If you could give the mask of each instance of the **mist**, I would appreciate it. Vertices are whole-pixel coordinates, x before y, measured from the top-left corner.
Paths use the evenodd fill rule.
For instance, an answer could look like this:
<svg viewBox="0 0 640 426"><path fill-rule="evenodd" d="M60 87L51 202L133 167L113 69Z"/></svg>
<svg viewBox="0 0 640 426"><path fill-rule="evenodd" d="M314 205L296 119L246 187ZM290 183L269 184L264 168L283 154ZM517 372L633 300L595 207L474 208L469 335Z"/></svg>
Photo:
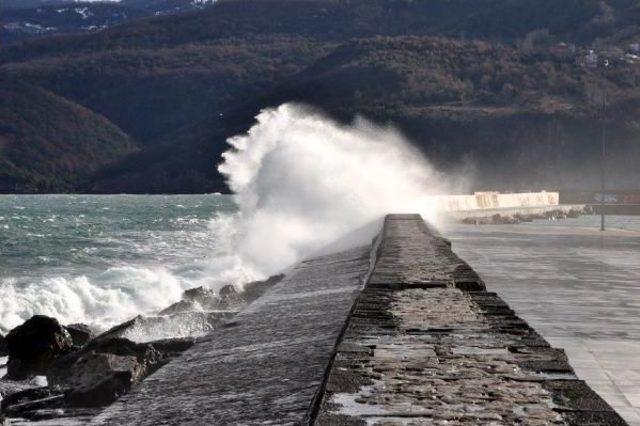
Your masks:
<svg viewBox="0 0 640 426"><path fill-rule="evenodd" d="M378 126L363 118L357 118L349 125L339 124L307 106L287 103L276 108L263 110L256 118L257 123L245 133L228 139L231 148L223 154L224 161L218 167L232 190L239 209L236 219L237 232L233 247L243 265L260 275L272 274L319 250L328 244L341 239L341 246L347 246L344 237L355 229L367 229L371 231L358 233L352 244L359 244L371 238L379 228L367 225L382 218L387 213L421 213L426 220L436 221L437 205L428 197L452 191L442 175L394 128Z"/></svg>

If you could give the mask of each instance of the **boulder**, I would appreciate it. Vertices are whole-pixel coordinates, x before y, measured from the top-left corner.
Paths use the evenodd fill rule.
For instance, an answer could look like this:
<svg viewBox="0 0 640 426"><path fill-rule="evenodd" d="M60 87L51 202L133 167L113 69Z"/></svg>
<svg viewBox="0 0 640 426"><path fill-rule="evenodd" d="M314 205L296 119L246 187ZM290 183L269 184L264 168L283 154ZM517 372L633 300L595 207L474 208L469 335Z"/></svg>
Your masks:
<svg viewBox="0 0 640 426"><path fill-rule="evenodd" d="M218 298L217 297L214 291L201 286L199 287L192 288L183 292L183 297L182 295L183 300L189 301L206 302L210 300L214 300Z"/></svg>
<svg viewBox="0 0 640 426"><path fill-rule="evenodd" d="M247 303L243 297L243 294L238 291L235 286L231 285L226 285L220 289L219 294L219 301L216 309L225 310L238 310Z"/></svg>
<svg viewBox="0 0 640 426"><path fill-rule="evenodd" d="M117 337L121 337L130 329L138 324L143 319L142 315L138 315L131 319L113 327L94 338L95 341L101 340L105 340Z"/></svg>
<svg viewBox="0 0 640 426"><path fill-rule="evenodd" d="M0 335L0 357L8 356L6 344L6 340L4 336Z"/></svg>
<svg viewBox="0 0 640 426"><path fill-rule="evenodd" d="M40 315L36 315L11 331L6 338L7 351L9 356L7 367L7 378L19 380L38 375L44 375L51 364L57 359L65 355L73 349L73 342L69 333L56 319Z"/></svg>
<svg viewBox="0 0 640 426"><path fill-rule="evenodd" d="M150 344L138 344L123 338L114 338L94 340L80 350L61 358L50 366L47 376L49 386L54 389L65 392L65 399L67 406L76 407L98 407L108 405L166 362L167 358Z"/></svg>
<svg viewBox="0 0 640 426"><path fill-rule="evenodd" d="M166 358L174 357L178 356L183 352L191 347L195 344L196 339L191 337L184 338L178 338L164 339L151 342L149 343L157 350Z"/></svg>
<svg viewBox="0 0 640 426"><path fill-rule="evenodd" d="M198 305L196 306L199 310L208 311L215 310L219 309L220 299L213 290L207 289L203 287L197 287L185 291L182 297L182 301Z"/></svg>
<svg viewBox="0 0 640 426"><path fill-rule="evenodd" d="M173 304L159 312L160 315L168 315L187 312L198 311L239 310L245 305L255 300L259 297L268 289L279 282L284 278L284 274L278 274L270 277L266 280L247 283L243 287L243 291L239 292L234 285L226 285L221 288L218 294L211 290L201 286L187 290L182 294L182 300Z"/></svg>
<svg viewBox="0 0 640 426"><path fill-rule="evenodd" d="M2 400L2 412L7 416L11 418L21 418L30 420L41 419L56 417L56 412L64 406L64 395L60 394L55 394L46 388L40 388L42 392L34 393L31 390L19 395L12 395L11 399ZM49 416L43 416L43 411L49 412ZM17 400L13 399L17 396L21 398Z"/></svg>
<svg viewBox="0 0 640 426"><path fill-rule="evenodd" d="M122 337L137 341L148 341L205 334L217 328L226 320L233 316L234 312L223 311L209 312L195 310L163 315L146 317L138 316L124 323L114 327L106 332L96 337L94 340L103 340L115 337Z"/></svg>
<svg viewBox="0 0 640 426"><path fill-rule="evenodd" d="M64 327L69 333L75 346L83 346L95 337L93 331L85 324L71 324Z"/></svg>
<svg viewBox="0 0 640 426"><path fill-rule="evenodd" d="M164 309L159 312L159 315L170 315L199 310L199 305L192 301L181 300L171 305Z"/></svg>
<svg viewBox="0 0 640 426"><path fill-rule="evenodd" d="M281 281L285 276L284 274L280 274L271 276L267 279L262 281L256 281L245 284L243 290L242 294L244 299L247 303L251 303L262 295L267 290Z"/></svg>
<svg viewBox="0 0 640 426"><path fill-rule="evenodd" d="M100 364L110 370L119 371L133 359L131 367L135 370L132 375L132 380L138 380L148 370L160 362L162 355L149 344L139 344L124 338L115 337L103 339L97 339L79 350L59 359L51 365L47 373L47 380L51 388L68 389L82 385L87 381L93 382L96 376L105 374L97 371L101 361L103 357L93 357L94 354L106 354L124 358L121 360L109 358L108 361L113 361L112 365L108 363Z"/></svg>
<svg viewBox="0 0 640 426"><path fill-rule="evenodd" d="M284 278L284 274L279 274L270 277L266 280L250 282L244 285L242 290L240 293L234 285L227 285L221 288L219 292L219 298L218 309L239 309L244 305L248 304L259 298L265 292Z"/></svg>
<svg viewBox="0 0 640 426"><path fill-rule="evenodd" d="M6 396L4 396L0 404L2 412L7 412L8 407L23 404L27 402L48 398L55 394L47 387L38 387L36 388L32 388L16 392Z"/></svg>
<svg viewBox="0 0 640 426"><path fill-rule="evenodd" d="M99 407L108 405L114 401L120 396L128 392L132 386L146 376L147 372L145 362L140 362L136 356L122 356L105 353L90 353L82 356L73 366L70 374L65 380L64 385L68 387L65 393L65 399L68 405L75 407Z"/></svg>

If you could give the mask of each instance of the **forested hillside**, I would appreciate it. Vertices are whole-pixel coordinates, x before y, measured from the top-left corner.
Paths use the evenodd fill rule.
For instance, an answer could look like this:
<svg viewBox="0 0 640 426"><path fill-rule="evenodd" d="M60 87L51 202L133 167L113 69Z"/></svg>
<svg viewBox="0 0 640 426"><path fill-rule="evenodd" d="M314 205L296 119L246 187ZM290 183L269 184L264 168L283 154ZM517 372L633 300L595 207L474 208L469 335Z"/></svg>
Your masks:
<svg viewBox="0 0 640 426"><path fill-rule="evenodd" d="M0 192L11 192L15 190L30 192L71 191L87 184L87 180L97 171L137 151L134 141L105 118L89 110L42 89L27 84L0 79Z"/></svg>
<svg viewBox="0 0 640 426"><path fill-rule="evenodd" d="M579 176L596 176L601 95L606 88L611 142L610 160L620 180L638 181L640 88L635 44L640 42L640 2L629 0L594 1L456 0L378 0L366 1L274 0L222 0L206 10L168 17L140 20L91 34L47 37L0 49L0 74L103 116L114 129L121 129L130 146L141 146L140 152L110 157L85 169L83 178L47 187L13 185L23 191L68 190L102 192L194 192L226 190L215 169L226 137L248 129L257 110L288 101L309 103L346 122L358 114L399 127L444 171L467 166L475 174L475 187L575 186ZM585 57L591 49L610 65L591 70L585 63ZM9 125L11 117L0 115L0 129ZM29 117L25 116L14 126L31 125ZM45 176L50 168L36 167ZM17 179L17 172L8 171L4 173ZM69 144L69 152L79 148Z"/></svg>

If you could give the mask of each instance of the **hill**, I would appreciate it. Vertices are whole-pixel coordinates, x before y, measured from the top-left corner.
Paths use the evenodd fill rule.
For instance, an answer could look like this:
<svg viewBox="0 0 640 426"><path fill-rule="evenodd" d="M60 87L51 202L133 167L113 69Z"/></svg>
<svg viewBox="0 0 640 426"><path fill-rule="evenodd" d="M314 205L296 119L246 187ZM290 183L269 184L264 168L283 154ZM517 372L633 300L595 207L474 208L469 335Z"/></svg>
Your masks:
<svg viewBox="0 0 640 426"><path fill-rule="evenodd" d="M0 192L67 192L79 187L93 173L105 166L123 158L137 150L135 143L124 133L105 118L42 89L27 84L1 79L0 84L0 158Z"/></svg>
<svg viewBox="0 0 640 426"><path fill-rule="evenodd" d="M601 87L607 87L612 144L611 161L622 180L636 175L638 91L637 57L632 48L640 39L636 24L640 9L634 0L591 1L457 0L405 1L401 0L222 0L202 11L137 20L92 34L40 38L0 49L0 74L44 90L105 117L140 145L143 150L100 170L75 190L106 192L195 192L224 190L224 184L214 168L228 136L248 129L258 109L290 100L310 103L345 122L359 113L382 123L393 123L410 136L444 171L470 164L476 170L476 187L503 185L572 185L577 170L592 167L583 174L594 175L597 162ZM612 64L606 71L586 69L583 59L592 47ZM503 180L506 173L521 176L521 182Z"/></svg>
<svg viewBox="0 0 640 426"><path fill-rule="evenodd" d="M153 147L98 179L94 190L110 192L122 187L138 193L145 176L152 174L155 182L166 181L166 170L197 170L211 182L216 182L209 159L216 158L226 149L225 138L248 129L255 114L262 108L292 101L315 105L343 122L349 122L359 115L399 127L443 171L471 173L476 188L527 189L534 187L569 187L599 184L601 79L571 58L542 51L525 53L511 47L480 41L459 41L433 37L401 36L362 39L344 44L265 94L225 112L224 116L206 120L165 138L161 150ZM634 180L639 183L640 137L637 120L640 92L638 69L632 65L621 63L607 73L609 143L610 181L623 186ZM207 153L205 162L200 163L177 160L169 154L177 144L188 152ZM220 181L214 188L218 192L223 185ZM155 164L153 170L143 164Z"/></svg>

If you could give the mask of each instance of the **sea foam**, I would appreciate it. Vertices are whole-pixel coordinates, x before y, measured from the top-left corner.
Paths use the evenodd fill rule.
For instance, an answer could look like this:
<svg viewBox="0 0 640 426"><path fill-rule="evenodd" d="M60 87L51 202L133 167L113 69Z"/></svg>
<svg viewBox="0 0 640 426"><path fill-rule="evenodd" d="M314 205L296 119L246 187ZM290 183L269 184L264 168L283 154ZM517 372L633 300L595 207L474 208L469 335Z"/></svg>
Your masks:
<svg viewBox="0 0 640 426"><path fill-rule="evenodd" d="M47 277L26 282L17 283L15 278L3 278L0 284L0 329L4 333L36 314L52 316L64 324L83 322L100 330L141 313L154 311L180 299L184 285L173 275L162 268L152 269L126 266L109 268L102 273L90 278L85 275L81 275L71 278L61 276Z"/></svg>

